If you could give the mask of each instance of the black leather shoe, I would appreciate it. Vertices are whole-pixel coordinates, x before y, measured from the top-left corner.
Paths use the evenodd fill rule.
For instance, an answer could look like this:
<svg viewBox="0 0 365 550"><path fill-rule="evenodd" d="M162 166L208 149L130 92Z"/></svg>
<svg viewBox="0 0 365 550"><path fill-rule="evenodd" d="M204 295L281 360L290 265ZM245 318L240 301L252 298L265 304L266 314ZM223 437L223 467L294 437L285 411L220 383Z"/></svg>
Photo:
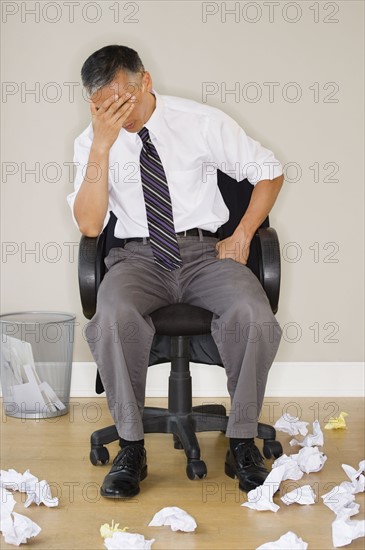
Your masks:
<svg viewBox="0 0 365 550"><path fill-rule="evenodd" d="M228 449L225 464L225 472L230 478L239 478L239 486L242 491L248 492L263 484L269 472L264 465L264 459L256 445L252 442L247 444L243 443L238 444L233 454L232 449Z"/></svg>
<svg viewBox="0 0 365 550"><path fill-rule="evenodd" d="M139 485L140 481L146 478L147 474L146 451L142 445L128 445L120 451L114 460L113 465L109 473L105 478L100 492L102 496L112 498L123 498L132 497L138 494L140 490Z"/></svg>

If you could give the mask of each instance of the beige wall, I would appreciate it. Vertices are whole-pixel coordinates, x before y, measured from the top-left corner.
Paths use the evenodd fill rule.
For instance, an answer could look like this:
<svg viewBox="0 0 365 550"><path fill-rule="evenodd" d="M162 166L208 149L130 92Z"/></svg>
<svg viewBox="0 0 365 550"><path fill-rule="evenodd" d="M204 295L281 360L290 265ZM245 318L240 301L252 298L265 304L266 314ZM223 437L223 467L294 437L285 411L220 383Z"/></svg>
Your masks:
<svg viewBox="0 0 365 550"><path fill-rule="evenodd" d="M282 249L282 291L278 318L284 329L284 338L276 360L286 362L315 361L363 361L363 274L362 270L363 174L363 3L358 1L314 2L200 2L191 1L79 2L55 2L13 2L2 2L2 71L3 87L2 110L2 311L37 310L71 311L77 314L78 327L74 355L75 361L88 361L92 358L81 331L85 323L80 306L77 278L77 245L80 235L72 223L65 197L72 189L69 164L72 160L74 139L89 122L88 107L82 96L79 76L82 63L94 50L111 43L125 44L137 49L153 76L155 89L163 94L180 95L221 108L236 119L250 135L272 149L287 168L287 181L271 215L271 223L278 230ZM235 14L224 14L224 8L236 10ZM211 96L202 96L205 89L212 90ZM236 88L237 96L224 92ZM35 168L36 175L26 172Z"/></svg>

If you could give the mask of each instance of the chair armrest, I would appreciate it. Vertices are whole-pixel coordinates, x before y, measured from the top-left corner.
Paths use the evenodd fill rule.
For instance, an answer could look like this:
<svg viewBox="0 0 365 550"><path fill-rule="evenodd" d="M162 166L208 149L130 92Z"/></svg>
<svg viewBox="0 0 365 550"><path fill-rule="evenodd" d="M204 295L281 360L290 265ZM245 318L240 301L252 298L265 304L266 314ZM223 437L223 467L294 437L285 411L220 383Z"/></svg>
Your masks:
<svg viewBox="0 0 365 550"><path fill-rule="evenodd" d="M268 297L274 315L277 312L279 299L280 289L281 268L279 239L274 228L270 227L263 228L259 228L256 234L258 247L260 271L260 281Z"/></svg>
<svg viewBox="0 0 365 550"><path fill-rule="evenodd" d="M81 236L79 247L78 270L79 288L81 301L84 315L87 319L91 319L96 312L97 292L101 281L105 273L104 254L105 234L103 233L96 237L91 237Z"/></svg>

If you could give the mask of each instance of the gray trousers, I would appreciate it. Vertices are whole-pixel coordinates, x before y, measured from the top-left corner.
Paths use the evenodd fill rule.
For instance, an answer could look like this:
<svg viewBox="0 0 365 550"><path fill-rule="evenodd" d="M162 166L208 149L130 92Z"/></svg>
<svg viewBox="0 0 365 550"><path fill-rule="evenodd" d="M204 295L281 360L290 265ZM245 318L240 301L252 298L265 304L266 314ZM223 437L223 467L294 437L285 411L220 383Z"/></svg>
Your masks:
<svg viewBox="0 0 365 550"><path fill-rule="evenodd" d="M159 308L172 303L182 302L202 307L213 312L211 331L227 374L227 385L231 400L231 409L226 433L227 437L240 438L256 437L257 433L257 424L262 405L268 373L277 351L281 336L281 329L273 314L267 297L259 281L248 267L231 259L218 260L215 249L216 238L199 236L178 237L183 267L173 272L168 272L155 265L150 244L134 241L128 242L124 248L112 248L105 260L108 270L99 288L96 313L86 327L86 337L99 371L105 389L109 407L120 437L129 440L138 440L144 437L142 417L144 407L146 378L150 351L155 331L149 314Z"/></svg>

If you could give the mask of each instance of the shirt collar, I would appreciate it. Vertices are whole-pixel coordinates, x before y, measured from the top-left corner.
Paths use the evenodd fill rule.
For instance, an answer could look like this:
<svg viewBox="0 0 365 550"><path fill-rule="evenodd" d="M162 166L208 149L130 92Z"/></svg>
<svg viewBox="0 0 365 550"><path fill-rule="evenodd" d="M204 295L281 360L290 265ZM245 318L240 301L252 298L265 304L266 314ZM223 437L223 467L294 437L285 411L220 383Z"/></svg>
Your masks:
<svg viewBox="0 0 365 550"><path fill-rule="evenodd" d="M145 124L145 126L149 131L152 135L158 138L160 133L162 124L164 117L163 118L164 110L164 103L162 97L152 88L152 92L156 99L156 103L155 108L151 116Z"/></svg>

